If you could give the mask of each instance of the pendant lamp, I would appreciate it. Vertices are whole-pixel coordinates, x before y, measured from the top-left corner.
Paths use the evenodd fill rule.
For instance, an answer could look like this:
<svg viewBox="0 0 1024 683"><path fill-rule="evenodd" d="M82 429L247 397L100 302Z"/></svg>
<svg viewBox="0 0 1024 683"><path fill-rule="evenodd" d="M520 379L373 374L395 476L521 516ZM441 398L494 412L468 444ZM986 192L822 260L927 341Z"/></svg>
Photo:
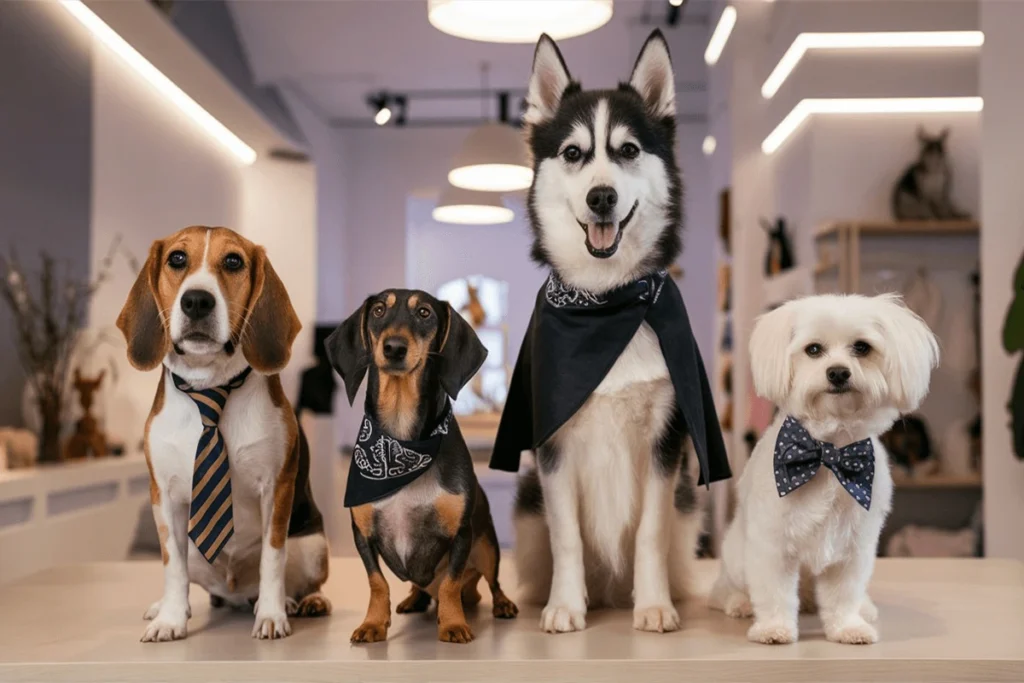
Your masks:
<svg viewBox="0 0 1024 683"><path fill-rule="evenodd" d="M502 203L500 195L494 193L473 191L448 185L442 192L437 205L431 215L436 222L469 225L492 225L512 222L515 213Z"/></svg>
<svg viewBox="0 0 1024 683"><path fill-rule="evenodd" d="M537 41L542 33L546 33L556 40L582 35L600 27L609 21L613 13L613 0L428 0L428 18L431 24L440 31L458 37L473 40L504 43L532 43Z"/></svg>
<svg viewBox="0 0 1024 683"><path fill-rule="evenodd" d="M448 176L448 181L454 186L470 190L497 192L505 192L521 190L530 187L534 174L528 163L525 142L520 131L504 123L488 122L478 127L467 137L453 162L453 167Z"/></svg>

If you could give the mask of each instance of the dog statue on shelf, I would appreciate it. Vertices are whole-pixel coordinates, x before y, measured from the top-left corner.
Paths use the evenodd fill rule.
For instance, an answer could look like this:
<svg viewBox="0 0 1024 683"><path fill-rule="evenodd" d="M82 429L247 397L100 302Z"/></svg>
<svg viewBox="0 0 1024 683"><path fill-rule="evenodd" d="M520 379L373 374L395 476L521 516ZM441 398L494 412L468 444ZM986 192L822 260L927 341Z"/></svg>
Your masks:
<svg viewBox="0 0 1024 683"><path fill-rule="evenodd" d="M896 184L892 198L892 210L895 220L946 220L969 219L970 215L958 209L951 199L951 173L947 159L945 144L950 130L946 127L936 136L930 135L920 126L917 133L921 147L918 159L905 171Z"/></svg>
<svg viewBox="0 0 1024 683"><path fill-rule="evenodd" d="M76 368L74 372L74 386L78 394L83 413L82 418L77 421L74 434L68 439L64 449L64 460L82 459L91 454L94 457L104 457L107 453L107 447L105 435L99 428L98 422L91 412L95 397L101 386L105 375L105 370L101 370L98 376L94 378L83 377L80 370Z"/></svg>

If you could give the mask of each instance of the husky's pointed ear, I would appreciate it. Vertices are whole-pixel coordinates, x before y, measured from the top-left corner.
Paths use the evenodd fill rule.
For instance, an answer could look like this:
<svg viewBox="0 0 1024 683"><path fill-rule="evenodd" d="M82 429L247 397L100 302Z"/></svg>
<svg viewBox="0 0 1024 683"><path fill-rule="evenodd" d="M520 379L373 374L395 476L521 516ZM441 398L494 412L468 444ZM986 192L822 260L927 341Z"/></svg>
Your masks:
<svg viewBox="0 0 1024 683"><path fill-rule="evenodd" d="M566 88L571 84L572 80L563 58L555 42L546 34L542 34L536 46L527 97L527 109L523 120L530 125L536 125L554 116Z"/></svg>
<svg viewBox="0 0 1024 683"><path fill-rule="evenodd" d="M441 362L439 374L441 385L452 399L456 398L461 390L481 368L488 354L486 349L469 323L449 304L447 308L447 322L440 344L439 351Z"/></svg>
<svg viewBox="0 0 1024 683"><path fill-rule="evenodd" d="M661 31L656 29L647 39L638 57L630 79L630 85L640 93L649 111L658 118L674 117L676 112L674 77L668 46Z"/></svg>
<svg viewBox="0 0 1024 683"><path fill-rule="evenodd" d="M367 371L370 360L370 350L367 342L366 317L370 301L369 297L357 310L328 336L324 343L330 363L342 378L350 405L352 405Z"/></svg>

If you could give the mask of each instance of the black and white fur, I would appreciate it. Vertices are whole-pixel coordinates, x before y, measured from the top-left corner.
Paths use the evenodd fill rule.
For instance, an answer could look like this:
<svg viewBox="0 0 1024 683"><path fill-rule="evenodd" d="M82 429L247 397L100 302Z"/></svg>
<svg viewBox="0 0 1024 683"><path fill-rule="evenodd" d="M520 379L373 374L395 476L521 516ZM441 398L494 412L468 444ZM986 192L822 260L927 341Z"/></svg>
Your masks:
<svg viewBox="0 0 1024 683"><path fill-rule="evenodd" d="M540 625L548 633L583 630L588 606L634 605L634 628L651 631L674 631L681 625L673 601L682 596L691 568L700 525L693 482L684 465L684 437L667 429L677 401L656 335L645 322L584 407L536 452L538 468L521 477L516 508L516 552L521 600L546 603ZM658 30L644 44L630 80L613 90L587 91L572 79L554 41L543 35L536 48L525 117L535 173L528 204L534 240L532 257L572 287L602 293L672 265L681 250L681 181L675 158L675 98L673 73L666 41Z"/></svg>
<svg viewBox="0 0 1024 683"><path fill-rule="evenodd" d="M951 197L952 176L946 156L946 145L949 129L945 128L936 136L930 135L920 126L916 134L921 147L918 160L909 167L900 178L893 190L892 209L894 217L898 220L949 220L969 218L969 215L957 208Z"/></svg>

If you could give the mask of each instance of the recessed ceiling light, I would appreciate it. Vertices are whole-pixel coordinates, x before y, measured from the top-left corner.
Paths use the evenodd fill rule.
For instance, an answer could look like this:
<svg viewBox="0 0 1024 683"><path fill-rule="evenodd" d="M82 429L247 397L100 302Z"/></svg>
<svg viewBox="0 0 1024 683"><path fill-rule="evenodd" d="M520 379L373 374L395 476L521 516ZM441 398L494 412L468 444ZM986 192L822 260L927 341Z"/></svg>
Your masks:
<svg viewBox="0 0 1024 683"><path fill-rule="evenodd" d="M702 145L702 149L703 153L707 156L711 156L715 151L717 146L717 142L715 137L711 135L707 135L704 139Z"/></svg>
<svg viewBox="0 0 1024 683"><path fill-rule="evenodd" d="M454 224L479 225L491 225L511 222L514 218L514 212L502 204L500 195L492 193L467 190L449 185L442 192L437 205L432 212L432 218L438 222Z"/></svg>
<svg viewBox="0 0 1024 683"><path fill-rule="evenodd" d="M772 154L793 134L808 117L819 114L882 114L905 113L949 113L978 112L983 109L983 99L979 97L938 97L934 98L861 98L803 99L794 108L762 142L762 151L766 154Z"/></svg>
<svg viewBox="0 0 1024 683"><path fill-rule="evenodd" d="M533 170L528 164L525 143L521 132L507 124L490 122L478 127L467 137L455 158L447 179L452 185L471 190L502 192L521 190L529 187L533 179Z"/></svg>
<svg viewBox="0 0 1024 683"><path fill-rule="evenodd" d="M725 7L714 30L704 54L704 60L709 66L717 63L723 51L737 20L737 14L736 9L730 5Z"/></svg>
<svg viewBox="0 0 1024 683"><path fill-rule="evenodd" d="M984 32L968 31L881 32L845 33L802 33L798 35L764 83L761 89L762 96L768 99L773 97L801 60L808 50L875 49L936 48L953 48L978 47L984 44Z"/></svg>
<svg viewBox="0 0 1024 683"><path fill-rule="evenodd" d="M257 157L255 150L245 143L208 112L144 57L80 0L61 0L62 6L97 38L117 55L212 137L237 157L240 162L246 165L253 164Z"/></svg>
<svg viewBox="0 0 1024 683"><path fill-rule="evenodd" d="M535 43L543 32L557 40L581 35L595 30L609 21L613 13L613 0L428 0L428 19L435 28L456 37L481 41L507 43Z"/></svg>

